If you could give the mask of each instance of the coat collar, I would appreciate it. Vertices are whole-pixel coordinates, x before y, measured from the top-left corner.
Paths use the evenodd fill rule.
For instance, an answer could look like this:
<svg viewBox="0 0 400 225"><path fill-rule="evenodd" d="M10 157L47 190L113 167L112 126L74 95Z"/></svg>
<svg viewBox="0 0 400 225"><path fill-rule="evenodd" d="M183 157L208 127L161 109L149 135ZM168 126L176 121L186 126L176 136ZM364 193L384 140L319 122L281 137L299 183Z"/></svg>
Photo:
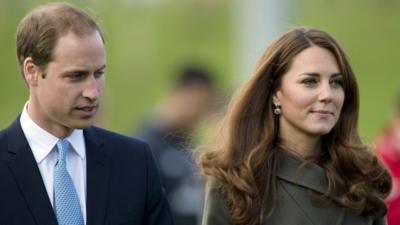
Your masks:
<svg viewBox="0 0 400 225"><path fill-rule="evenodd" d="M329 196L333 201L322 202L315 198L313 198L313 194L307 191L302 191L298 189L302 186L306 190L311 190L318 194L325 194L328 189L328 183L323 168L314 163L308 162L293 154L283 150L280 151L279 158L279 165L277 175L278 179L285 181L280 183L282 190L290 200L292 204L281 206L286 207L284 211L291 210L296 215L300 215L300 217L304 219L303 223L297 223L300 224L317 224L321 225L336 224L343 224L346 210L335 203L336 200L340 195L342 189L340 187L336 187L335 191ZM293 218L292 218L281 224L293 224ZM295 213L297 209L297 214Z"/></svg>
<svg viewBox="0 0 400 225"><path fill-rule="evenodd" d="M312 190L318 192L316 193L324 194L328 191L328 182L323 168L314 163L308 162L301 158L287 151L283 150L278 150L280 151L279 158L279 167L277 171L277 177L286 181ZM332 196L331 197L335 198L340 196L343 192L343 188L339 186L336 186Z"/></svg>

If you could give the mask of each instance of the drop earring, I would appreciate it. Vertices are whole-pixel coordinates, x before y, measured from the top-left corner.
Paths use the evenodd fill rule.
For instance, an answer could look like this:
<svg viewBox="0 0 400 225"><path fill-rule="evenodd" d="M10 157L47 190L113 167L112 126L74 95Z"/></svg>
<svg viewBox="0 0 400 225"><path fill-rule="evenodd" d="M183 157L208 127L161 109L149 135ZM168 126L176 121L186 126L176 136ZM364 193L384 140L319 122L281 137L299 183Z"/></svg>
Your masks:
<svg viewBox="0 0 400 225"><path fill-rule="evenodd" d="M278 105L276 105L273 111L275 115L280 115L281 113L281 107Z"/></svg>

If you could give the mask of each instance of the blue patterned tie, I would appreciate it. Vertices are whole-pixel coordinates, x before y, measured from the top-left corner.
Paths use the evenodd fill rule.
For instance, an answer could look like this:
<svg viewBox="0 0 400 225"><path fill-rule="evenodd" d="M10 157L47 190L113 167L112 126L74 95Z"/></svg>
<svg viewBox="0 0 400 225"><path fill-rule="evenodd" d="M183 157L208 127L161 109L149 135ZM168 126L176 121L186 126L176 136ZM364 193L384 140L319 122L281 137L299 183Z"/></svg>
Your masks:
<svg viewBox="0 0 400 225"><path fill-rule="evenodd" d="M54 204L57 220L59 225L84 225L83 218L78 196L73 183L72 179L67 170L66 161L67 152L70 148L70 144L67 140L63 139L58 141L56 145L58 150L58 160L55 166L54 175Z"/></svg>

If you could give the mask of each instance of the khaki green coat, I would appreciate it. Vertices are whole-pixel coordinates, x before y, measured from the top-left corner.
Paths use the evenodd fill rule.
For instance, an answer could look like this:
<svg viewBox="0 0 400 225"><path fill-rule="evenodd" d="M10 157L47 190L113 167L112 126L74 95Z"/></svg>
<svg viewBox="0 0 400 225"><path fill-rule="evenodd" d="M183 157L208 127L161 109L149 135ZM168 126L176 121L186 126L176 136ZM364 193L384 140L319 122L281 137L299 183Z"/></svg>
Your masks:
<svg viewBox="0 0 400 225"><path fill-rule="evenodd" d="M315 197L315 193L324 193L327 188L327 182L322 168L315 164L306 164L306 166L300 167L305 164L300 158L288 153L284 153L280 158L280 165L277 172L278 182L278 204L270 217L264 219L263 225L386 225L386 219L382 218L377 220L373 220L357 215L351 213L347 210L341 207L333 200L327 203L322 204L317 201ZM202 225L231 225L229 213L223 197L217 189L215 180L211 179L207 186L207 191L204 211ZM336 194L340 193L339 189Z"/></svg>

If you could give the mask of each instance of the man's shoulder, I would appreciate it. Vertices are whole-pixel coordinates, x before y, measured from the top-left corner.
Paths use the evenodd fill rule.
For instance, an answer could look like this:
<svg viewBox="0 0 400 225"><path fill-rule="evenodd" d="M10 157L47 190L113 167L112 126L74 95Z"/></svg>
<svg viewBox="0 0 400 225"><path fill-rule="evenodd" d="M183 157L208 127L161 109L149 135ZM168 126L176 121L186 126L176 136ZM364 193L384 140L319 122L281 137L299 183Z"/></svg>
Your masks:
<svg viewBox="0 0 400 225"><path fill-rule="evenodd" d="M105 153L114 163L115 167L138 168L147 168L149 160L152 161L153 159L152 153L149 146L145 141L135 138L131 137L112 131L97 127L92 127L84 130L85 138L91 139L87 141L87 151L93 152L94 149L101 152ZM93 146L93 148L88 149L88 146Z"/></svg>
<svg viewBox="0 0 400 225"><path fill-rule="evenodd" d="M20 126L19 117L21 116L18 116L15 120L10 123L7 127L0 128L0 140L2 140L6 138L7 136L7 133L9 133L8 135L19 135L23 134L22 131L21 124Z"/></svg>
<svg viewBox="0 0 400 225"><path fill-rule="evenodd" d="M0 138L3 138L5 135L7 128L0 128Z"/></svg>
<svg viewBox="0 0 400 225"><path fill-rule="evenodd" d="M85 138L90 138L96 141L98 144L103 145L104 148L110 150L114 154L118 152L129 152L133 154L142 153L142 154L149 150L149 145L143 140L125 135L113 131L93 126L84 130Z"/></svg>
<svg viewBox="0 0 400 225"><path fill-rule="evenodd" d="M119 133L113 131L98 127L94 126L91 127L85 130L86 131L91 132L96 136L101 139L105 141L116 141L129 142L133 144L137 144L141 145L145 144L145 141L142 140L137 138L132 137Z"/></svg>
<svg viewBox="0 0 400 225"><path fill-rule="evenodd" d="M3 139L4 141L6 137L6 129L8 128L4 128L0 129L0 143Z"/></svg>

